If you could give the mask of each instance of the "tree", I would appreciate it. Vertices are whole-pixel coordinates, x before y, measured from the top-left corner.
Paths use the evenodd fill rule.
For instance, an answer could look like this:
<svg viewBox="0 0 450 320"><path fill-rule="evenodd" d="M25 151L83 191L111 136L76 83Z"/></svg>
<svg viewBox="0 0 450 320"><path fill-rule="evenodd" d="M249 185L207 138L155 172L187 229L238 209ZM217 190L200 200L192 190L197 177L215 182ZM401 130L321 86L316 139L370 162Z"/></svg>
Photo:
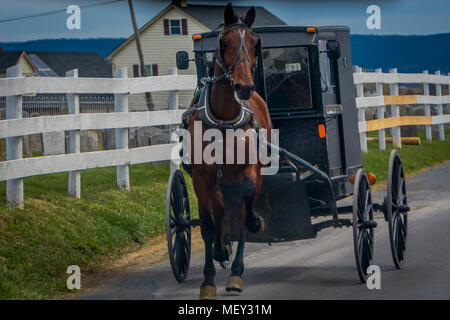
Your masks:
<svg viewBox="0 0 450 320"><path fill-rule="evenodd" d="M141 76L148 76L145 66L141 43L140 41L140 37L136 22L132 0L128 0L133 27L135 35L135 37L139 59L140 65ZM145 95L148 110L151 111L154 109L152 98L152 96L150 92L146 92Z"/></svg>

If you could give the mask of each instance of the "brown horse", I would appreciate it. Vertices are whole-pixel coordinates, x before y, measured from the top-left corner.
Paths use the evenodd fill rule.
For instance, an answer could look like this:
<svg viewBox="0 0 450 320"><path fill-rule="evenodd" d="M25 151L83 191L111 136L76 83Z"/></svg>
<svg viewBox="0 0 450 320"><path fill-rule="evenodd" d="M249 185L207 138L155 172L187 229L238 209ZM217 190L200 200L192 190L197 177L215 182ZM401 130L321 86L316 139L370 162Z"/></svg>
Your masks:
<svg viewBox="0 0 450 320"><path fill-rule="evenodd" d="M228 259L230 252L224 245L223 235L224 231L224 199L220 189L220 184L233 183L239 183L242 201L241 212L235 212L239 217L239 226L240 238L226 289L241 292L243 288L242 275L244 268L243 255L245 242L248 231L255 233L260 232L264 229L264 221L254 210L254 205L258 197L262 181L260 170L261 166L259 161L249 163L249 153L258 154L248 136L245 140L246 154L246 162L242 164L216 164L197 164L193 161L192 170L193 185L198 199L201 226L201 232L205 247L204 280L200 289L200 299L216 299L216 287L214 282L215 270L213 259L220 262ZM253 79L253 72L257 63L256 50L259 38L250 30L255 20L255 8L251 8L242 20L236 16L230 3L226 7L224 13L224 29L219 35L219 42L215 60L213 78L210 78L210 109L215 119L220 119L220 123L228 123L228 127L232 127L233 121L246 109L253 119L241 127L244 131L252 129L256 126L266 129L269 137L272 126L267 106L264 100L255 91ZM188 129L190 134L194 138L194 121L202 121L198 111L189 119ZM208 143L194 139L191 144L191 155L194 155L195 143L201 143L202 151ZM203 132L208 129L203 120ZM227 150L225 149L222 154L225 160ZM217 127L223 131L224 127ZM226 136L223 143L226 145Z"/></svg>

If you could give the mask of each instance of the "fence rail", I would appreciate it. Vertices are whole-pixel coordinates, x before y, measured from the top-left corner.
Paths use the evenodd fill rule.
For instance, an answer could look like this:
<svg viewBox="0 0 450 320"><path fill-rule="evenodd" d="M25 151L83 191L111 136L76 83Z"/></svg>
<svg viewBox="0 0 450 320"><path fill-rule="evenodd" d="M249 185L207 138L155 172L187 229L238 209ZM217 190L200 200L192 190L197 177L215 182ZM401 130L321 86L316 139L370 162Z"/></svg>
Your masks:
<svg viewBox="0 0 450 320"><path fill-rule="evenodd" d="M24 112L28 113L29 116L33 116L37 115L41 116L48 115L60 115L67 114L68 106L67 95L58 94L56 95L43 95L23 96L22 101L22 108ZM114 99L112 95L88 95L88 96L79 96L80 104L80 113L105 113L114 111ZM0 119L4 119L6 111L6 97L0 97Z"/></svg>
<svg viewBox="0 0 450 320"><path fill-rule="evenodd" d="M0 79L0 96L6 96L6 120L0 121L0 138L6 138L6 147L7 161L0 162L0 181L7 181L7 199L9 203L21 207L23 206L23 178L32 176L62 172L69 172L68 191L69 196L80 198L81 188L79 174L80 170L103 167L117 166L117 183L120 188L129 189L128 166L132 164L168 160L174 145L171 143L128 149L128 128L162 125L175 125L181 122L182 110L177 110L177 90L195 90L197 80L195 76L176 75L176 70L169 70L172 75L164 76L126 79L126 68L119 69L113 79L78 78L77 70L68 71L65 78L48 78L40 77L28 78L22 77L21 66L15 66L8 69L6 79ZM69 131L70 154L66 154L22 159L22 136L55 131ZM65 94L63 101L57 101L67 105L69 114L63 115L22 118L24 94L56 94ZM111 129L116 130L116 150L80 153L80 130ZM128 95L143 92L169 91L169 110L140 112L128 112ZM79 94L114 94L114 113L80 113L80 107L86 102Z"/></svg>
<svg viewBox="0 0 450 320"><path fill-rule="evenodd" d="M165 76L128 78L79 78L35 77L14 77L7 79L0 79L0 96L6 96L30 94L50 94L54 93L75 94L129 94L144 93L149 91L153 92L177 90L193 90L196 85L196 76L188 75L169 75Z"/></svg>
<svg viewBox="0 0 450 320"><path fill-rule="evenodd" d="M356 87L356 103L358 114L361 150L367 153L367 132L378 130L379 146L381 150L385 150L385 129L392 129L393 143L395 147L401 147L401 134L400 127L404 126L425 125L426 139L432 141L432 134L431 125L437 125L439 129L439 139L445 141L444 124L450 123L450 114L444 114L443 105L450 104L450 95L442 96L442 85L446 86L450 85L450 75L441 75L439 71L434 74L428 74L428 70L417 74L405 74L397 73L397 69L392 69L387 73L382 73L381 69L378 69L374 72L362 72L361 67L355 66L354 79L354 83ZM399 95L399 84L421 84L424 95ZM400 109L410 105L423 105L424 111L424 116L400 116ZM364 84L376 84L376 96L364 96ZM373 120L365 120L365 108L377 108L377 119ZM383 95L383 84L389 84L389 95ZM429 85L434 85L436 88L436 95L430 95ZM384 117L386 110L389 105L391 117L387 118ZM435 106L437 115L431 116L431 106Z"/></svg>

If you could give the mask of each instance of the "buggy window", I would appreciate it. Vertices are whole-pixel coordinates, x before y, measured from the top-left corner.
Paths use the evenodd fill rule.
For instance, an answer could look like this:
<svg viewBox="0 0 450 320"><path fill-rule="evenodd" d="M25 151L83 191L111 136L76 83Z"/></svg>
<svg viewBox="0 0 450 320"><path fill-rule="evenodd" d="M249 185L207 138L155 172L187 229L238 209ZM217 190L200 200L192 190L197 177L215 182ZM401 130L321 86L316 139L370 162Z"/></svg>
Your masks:
<svg viewBox="0 0 450 320"><path fill-rule="evenodd" d="M304 109L311 108L312 104L310 80L309 70L308 51L306 47L285 47L283 48L267 48L263 49L263 56L264 72L266 87L267 103L271 109Z"/></svg>

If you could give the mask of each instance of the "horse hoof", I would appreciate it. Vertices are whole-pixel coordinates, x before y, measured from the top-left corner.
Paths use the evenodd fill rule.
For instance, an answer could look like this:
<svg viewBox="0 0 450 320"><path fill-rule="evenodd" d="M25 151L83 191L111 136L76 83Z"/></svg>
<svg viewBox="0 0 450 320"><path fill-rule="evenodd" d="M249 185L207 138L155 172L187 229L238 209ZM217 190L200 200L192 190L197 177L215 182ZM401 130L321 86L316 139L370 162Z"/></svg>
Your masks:
<svg viewBox="0 0 450 320"><path fill-rule="evenodd" d="M202 300L215 300L216 298L216 287L208 285L200 287L200 294L199 299Z"/></svg>
<svg viewBox="0 0 450 320"><path fill-rule="evenodd" d="M225 288L227 292L235 291L236 292L242 292L243 288L243 281L241 277L237 276L230 276L228 280L228 283L226 287Z"/></svg>
<svg viewBox="0 0 450 320"><path fill-rule="evenodd" d="M265 228L265 224L264 219L260 216L257 217L257 222L253 225L255 226L249 227L247 225L247 229L251 232L256 234L257 233L261 233L263 232Z"/></svg>

